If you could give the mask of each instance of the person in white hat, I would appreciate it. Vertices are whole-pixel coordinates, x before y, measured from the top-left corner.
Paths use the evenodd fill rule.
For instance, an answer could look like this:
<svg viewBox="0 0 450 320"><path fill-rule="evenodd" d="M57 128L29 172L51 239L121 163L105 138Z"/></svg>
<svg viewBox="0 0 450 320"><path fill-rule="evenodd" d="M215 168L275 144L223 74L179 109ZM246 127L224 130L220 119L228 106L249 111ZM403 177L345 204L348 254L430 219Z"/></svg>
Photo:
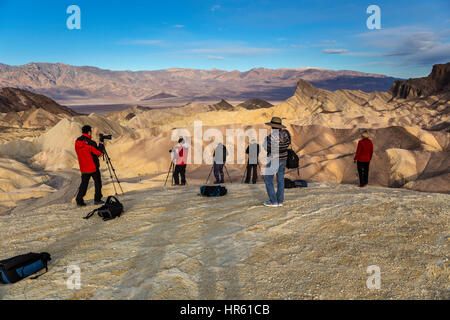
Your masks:
<svg viewBox="0 0 450 320"><path fill-rule="evenodd" d="M264 203L264 206L271 207L282 207L284 200L284 178L288 153L288 148L291 143L291 136L289 132L283 124L281 118L277 117L273 117L271 122L265 123L272 128L270 135L265 138L264 146L267 151L269 159L264 177L267 192L269 200ZM273 182L275 173L276 173L277 187L276 193Z"/></svg>

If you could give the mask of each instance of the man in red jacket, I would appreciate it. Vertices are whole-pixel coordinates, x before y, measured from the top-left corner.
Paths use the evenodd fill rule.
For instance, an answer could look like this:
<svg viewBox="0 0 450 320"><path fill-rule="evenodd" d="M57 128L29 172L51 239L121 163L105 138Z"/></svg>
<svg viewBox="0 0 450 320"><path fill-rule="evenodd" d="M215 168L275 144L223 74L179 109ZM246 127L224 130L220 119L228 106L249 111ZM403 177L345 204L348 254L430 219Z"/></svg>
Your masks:
<svg viewBox="0 0 450 320"><path fill-rule="evenodd" d="M357 162L357 167L359 175L360 183L360 187L364 187L368 184L369 168L370 162L372 158L373 154L373 144L369 137L368 131L364 131L362 134L363 139L358 142L357 151L353 162Z"/></svg>
<svg viewBox="0 0 450 320"><path fill-rule="evenodd" d="M83 199L86 194L90 178L93 178L95 185L95 193L94 204L103 204L101 189L102 187L101 176L99 168L99 157L103 155L104 146L101 142L99 146L91 139L92 132L92 128L87 125L82 128L82 135L75 141L75 150L78 158L81 174L81 182L76 199L77 205L80 207L87 206Z"/></svg>

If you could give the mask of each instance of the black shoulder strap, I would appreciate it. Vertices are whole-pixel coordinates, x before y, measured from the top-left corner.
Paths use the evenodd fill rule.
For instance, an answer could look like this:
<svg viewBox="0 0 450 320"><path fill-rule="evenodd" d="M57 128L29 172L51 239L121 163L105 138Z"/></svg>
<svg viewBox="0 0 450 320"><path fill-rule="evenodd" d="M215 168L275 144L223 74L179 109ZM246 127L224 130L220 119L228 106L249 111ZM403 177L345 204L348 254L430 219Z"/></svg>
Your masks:
<svg viewBox="0 0 450 320"><path fill-rule="evenodd" d="M89 213L88 214L87 216L82 219L88 219L92 217L98 210L99 209L96 209L94 210Z"/></svg>
<svg viewBox="0 0 450 320"><path fill-rule="evenodd" d="M107 199L106 203L110 203L110 200L113 199L115 200L115 202L120 204L120 201L114 196L109 196Z"/></svg>

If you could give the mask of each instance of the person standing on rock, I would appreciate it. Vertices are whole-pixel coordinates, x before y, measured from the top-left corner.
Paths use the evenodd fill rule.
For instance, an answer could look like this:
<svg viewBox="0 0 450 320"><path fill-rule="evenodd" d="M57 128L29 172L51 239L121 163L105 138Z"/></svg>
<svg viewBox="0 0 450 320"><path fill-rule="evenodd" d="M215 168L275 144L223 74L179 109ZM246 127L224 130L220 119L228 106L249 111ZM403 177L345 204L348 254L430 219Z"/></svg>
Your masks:
<svg viewBox="0 0 450 320"><path fill-rule="evenodd" d="M224 183L224 174L223 169L225 165L228 152L225 146L221 143L219 143L214 151L213 155L214 165L214 175L216 179L215 184Z"/></svg>
<svg viewBox="0 0 450 320"><path fill-rule="evenodd" d="M288 148L291 143L291 136L288 130L285 130L286 126L282 125L282 120L278 117L273 117L271 121L265 124L272 128L270 135L266 137L263 147L267 150L268 162L266 167L264 177L267 193L269 197L269 201L264 202L264 206L271 207L282 207L284 200L284 178L288 153ZM275 192L273 180L276 173L277 187L277 192Z"/></svg>
<svg viewBox="0 0 450 320"><path fill-rule="evenodd" d="M94 205L103 204L102 197L102 184L100 170L99 157L103 155L104 146L101 142L98 147L96 142L92 140L92 128L87 125L82 127L82 135L75 141L75 150L78 158L81 174L81 183L76 198L77 206L81 207L86 206L86 204L83 199L86 194L90 178L93 178L95 186L95 190Z"/></svg>
<svg viewBox="0 0 450 320"><path fill-rule="evenodd" d="M178 144L173 147L169 152L173 153L172 154L172 160L175 164L175 168L173 173L174 185L180 185L180 175L181 177L181 184L182 186L186 185L186 176L185 178L187 160L188 152L188 148L185 144L183 137L178 140Z"/></svg>
<svg viewBox="0 0 450 320"><path fill-rule="evenodd" d="M367 130L362 132L362 139L358 143L357 150L354 158L354 162L357 163L357 167L360 181L359 187L365 187L368 183L369 170L370 162L372 158L373 154L373 143L369 138L369 134Z"/></svg>
<svg viewBox="0 0 450 320"><path fill-rule="evenodd" d="M250 182L251 177L252 179L252 183L256 185L257 177L257 173L258 159L260 151L260 145L256 143L256 139L252 139L252 140L246 150L246 154L248 154L248 161L246 171L246 176L245 183L249 184Z"/></svg>

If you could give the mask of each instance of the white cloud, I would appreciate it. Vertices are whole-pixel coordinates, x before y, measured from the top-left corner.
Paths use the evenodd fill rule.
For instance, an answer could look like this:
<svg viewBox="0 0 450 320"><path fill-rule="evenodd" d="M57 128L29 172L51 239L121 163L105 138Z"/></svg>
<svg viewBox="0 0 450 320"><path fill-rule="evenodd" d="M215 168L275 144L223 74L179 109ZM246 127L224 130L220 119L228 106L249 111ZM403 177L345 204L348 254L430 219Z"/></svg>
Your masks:
<svg viewBox="0 0 450 320"><path fill-rule="evenodd" d="M325 47L332 47L336 45L338 41L334 40L323 40L317 43L309 43L309 42L304 44L298 43L300 44L291 44L290 46L293 48L302 48L300 49L306 48Z"/></svg>
<svg viewBox="0 0 450 320"><path fill-rule="evenodd" d="M208 55L206 58L208 60L225 60L225 57L219 56Z"/></svg>
<svg viewBox="0 0 450 320"><path fill-rule="evenodd" d="M392 57L400 60L403 64L418 65L431 65L450 61L450 43L444 42L442 37L435 32L414 27L399 27L397 28L385 29L373 32L369 32L357 35L358 38L363 39L365 45L384 50L377 55Z"/></svg>
<svg viewBox="0 0 450 320"><path fill-rule="evenodd" d="M221 6L217 4L211 7L211 11L214 12L221 9Z"/></svg>
<svg viewBox="0 0 450 320"><path fill-rule="evenodd" d="M321 51L324 53L327 54L342 54L350 52L346 49L325 49Z"/></svg>
<svg viewBox="0 0 450 320"><path fill-rule="evenodd" d="M175 28L183 28L186 26L179 24L177 24L172 26Z"/></svg>

